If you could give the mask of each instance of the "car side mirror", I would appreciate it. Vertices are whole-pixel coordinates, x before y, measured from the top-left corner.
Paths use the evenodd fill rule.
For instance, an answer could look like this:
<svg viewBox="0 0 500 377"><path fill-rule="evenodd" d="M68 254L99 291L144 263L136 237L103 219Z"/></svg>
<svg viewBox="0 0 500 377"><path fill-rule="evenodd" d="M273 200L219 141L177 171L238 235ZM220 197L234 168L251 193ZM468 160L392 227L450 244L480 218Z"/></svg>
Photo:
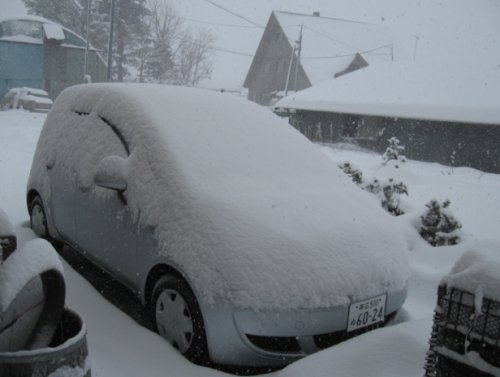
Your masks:
<svg viewBox="0 0 500 377"><path fill-rule="evenodd" d="M101 159L94 177L94 182L97 186L121 192L125 191L127 189L128 169L127 159L114 155Z"/></svg>

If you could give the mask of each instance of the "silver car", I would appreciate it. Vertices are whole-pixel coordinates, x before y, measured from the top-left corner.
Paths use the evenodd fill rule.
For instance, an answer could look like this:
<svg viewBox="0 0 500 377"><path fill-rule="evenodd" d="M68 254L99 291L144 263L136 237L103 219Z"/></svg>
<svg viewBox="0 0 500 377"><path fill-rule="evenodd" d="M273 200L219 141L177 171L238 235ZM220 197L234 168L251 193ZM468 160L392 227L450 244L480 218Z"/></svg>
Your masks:
<svg viewBox="0 0 500 377"><path fill-rule="evenodd" d="M33 112L48 112L50 109L53 103L49 97L47 92L41 89L23 87L21 88L13 88L8 91L4 97L3 102L3 108L6 109L21 108Z"/></svg>
<svg viewBox="0 0 500 377"><path fill-rule="evenodd" d="M209 358L214 362L233 365L280 366L386 323L401 307L406 297L409 272L407 246L393 218L383 211L370 194L358 189L320 150L297 131L267 109L233 95L178 87L135 84L90 84L68 88L59 96L46 120L37 145L27 189L27 202L33 230L40 236L70 245L132 289L149 309L158 332L189 359L199 362Z"/></svg>

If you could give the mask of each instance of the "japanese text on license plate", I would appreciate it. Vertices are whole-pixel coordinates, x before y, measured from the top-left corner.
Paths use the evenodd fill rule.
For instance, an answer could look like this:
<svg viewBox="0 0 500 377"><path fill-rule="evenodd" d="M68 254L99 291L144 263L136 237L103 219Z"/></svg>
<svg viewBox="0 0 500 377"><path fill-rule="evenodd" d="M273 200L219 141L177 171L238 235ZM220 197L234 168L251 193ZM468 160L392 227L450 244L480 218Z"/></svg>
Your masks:
<svg viewBox="0 0 500 377"><path fill-rule="evenodd" d="M383 321L385 317L386 294L351 304L349 308L349 314L347 331L349 332Z"/></svg>

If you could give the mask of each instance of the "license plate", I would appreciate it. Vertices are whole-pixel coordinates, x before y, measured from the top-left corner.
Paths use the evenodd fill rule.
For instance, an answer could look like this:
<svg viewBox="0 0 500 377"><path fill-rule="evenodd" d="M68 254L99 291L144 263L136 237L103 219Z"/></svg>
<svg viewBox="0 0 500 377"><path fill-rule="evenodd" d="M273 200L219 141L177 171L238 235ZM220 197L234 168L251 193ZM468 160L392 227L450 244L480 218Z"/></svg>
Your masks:
<svg viewBox="0 0 500 377"><path fill-rule="evenodd" d="M347 332L350 332L383 321L385 317L386 294L378 296L372 298L354 303L350 305Z"/></svg>

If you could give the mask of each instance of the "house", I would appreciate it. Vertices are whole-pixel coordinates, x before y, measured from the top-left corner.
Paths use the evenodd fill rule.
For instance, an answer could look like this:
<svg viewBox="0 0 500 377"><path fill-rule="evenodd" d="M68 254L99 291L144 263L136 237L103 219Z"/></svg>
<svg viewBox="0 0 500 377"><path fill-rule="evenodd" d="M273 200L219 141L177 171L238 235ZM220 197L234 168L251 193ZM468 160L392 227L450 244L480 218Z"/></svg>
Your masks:
<svg viewBox="0 0 500 377"><path fill-rule="evenodd" d="M0 19L0 98L11 88L24 86L46 90L53 100L65 87L84 82L85 69L84 65L85 59L86 41L78 35L62 26L40 17L27 16L20 18ZM106 75L106 66L98 51L90 47L87 56L87 73L93 81L105 81Z"/></svg>
<svg viewBox="0 0 500 377"><path fill-rule="evenodd" d="M333 142L346 141L380 152L385 151L389 138L396 136L405 147L405 155L412 159L436 162L454 166L468 166L488 172L500 173L500 109L498 102L500 95L500 76L494 73L488 62L476 64L475 69L466 74L460 66L447 65L445 69L438 69L431 61L428 65L405 62L371 65L344 76L320 84L289 96L275 105L287 110L290 115L289 122L312 140L322 142Z"/></svg>
<svg viewBox="0 0 500 377"><path fill-rule="evenodd" d="M406 54L391 31L385 26L322 16L317 12L310 15L278 11L273 11L270 17L252 62L243 86L248 89L248 99L263 105L269 105L289 92L295 92L313 86L320 82L344 75L375 62L404 59Z"/></svg>

